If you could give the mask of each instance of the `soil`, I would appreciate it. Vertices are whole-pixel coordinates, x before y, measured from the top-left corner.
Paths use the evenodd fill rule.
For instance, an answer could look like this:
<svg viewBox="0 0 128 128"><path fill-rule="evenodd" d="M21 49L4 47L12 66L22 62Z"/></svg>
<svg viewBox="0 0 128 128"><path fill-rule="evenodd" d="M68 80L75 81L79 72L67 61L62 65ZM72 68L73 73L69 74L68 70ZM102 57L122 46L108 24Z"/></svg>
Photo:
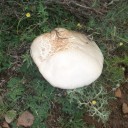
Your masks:
<svg viewBox="0 0 128 128"><path fill-rule="evenodd" d="M124 114L122 109L123 103L126 103L128 106L128 82L124 82L126 83L122 83L122 85L118 88L120 91L121 95L120 97L116 97L115 95L115 99L110 101L109 103L109 107L108 108L111 112L110 117L109 115L109 119L106 124L103 124L103 123L99 121L99 122L94 118L91 116L89 116L89 113L85 113L83 117L83 119L88 127L91 126L95 126L95 128L128 128L128 113ZM61 128L61 126L57 124L59 117L62 116L61 111L61 106L55 103L53 106L54 106L51 113L50 114L47 120L47 124L48 128ZM125 70L124 73L125 78L128 79L127 74L128 74L128 70ZM128 108L128 107L126 108L127 110Z"/></svg>
<svg viewBox="0 0 128 128"><path fill-rule="evenodd" d="M106 124L104 124L101 122L99 121L98 123L97 119L96 119L91 116L89 116L89 113L85 113L83 117L83 119L85 122L88 128L90 126L95 126L95 128L128 128L128 113L126 114L123 113L122 108L123 103L124 103L128 104L128 82L127 82L123 84L122 84L120 88L119 88L121 91L121 95L123 95L119 98L117 98L109 102L109 108L111 112L109 119ZM47 121L46 120L47 126L49 128L63 128L57 123L60 117L64 116L63 114L62 116L61 109L61 105L60 105L56 103L53 106L52 110L49 114Z"/></svg>
<svg viewBox="0 0 128 128"><path fill-rule="evenodd" d="M83 117L83 119L88 127L94 125L95 127L96 128L128 128L128 113L125 114L122 109L123 103L126 103L128 106L128 82L124 82L126 83L122 83L122 85L117 89L119 89L121 94L117 94L120 96L115 96L115 99L110 101L109 103L109 107L108 108L111 112L108 122L105 124L104 124L101 122L99 122L94 118L90 116L89 117L89 113L85 113ZM57 123L60 117L67 118L67 115L63 115L61 112L62 107L58 103L54 103L53 101L52 107L52 111L50 112L46 122L47 126L47 128L61 128L61 125ZM5 90L5 92L1 92L4 93L6 93L6 90L4 85L5 85L10 78L10 77L19 75L13 69L10 69L6 70L6 74L5 72L0 74L0 88L4 88L1 90ZM124 74L124 76L127 80L128 78L128 66L124 65L122 66L125 67Z"/></svg>
<svg viewBox="0 0 128 128"><path fill-rule="evenodd" d="M88 126L93 124L96 128L128 128L128 114L124 114L122 110L122 106L124 102L125 103L128 104L128 82L127 82L123 84L122 84L120 88L122 95L122 97L121 98L117 98L109 103L109 108L111 112L108 122L107 122L105 127L104 124L100 122L96 122L98 121L92 117L91 117L87 114L85 114L84 119L84 120Z"/></svg>

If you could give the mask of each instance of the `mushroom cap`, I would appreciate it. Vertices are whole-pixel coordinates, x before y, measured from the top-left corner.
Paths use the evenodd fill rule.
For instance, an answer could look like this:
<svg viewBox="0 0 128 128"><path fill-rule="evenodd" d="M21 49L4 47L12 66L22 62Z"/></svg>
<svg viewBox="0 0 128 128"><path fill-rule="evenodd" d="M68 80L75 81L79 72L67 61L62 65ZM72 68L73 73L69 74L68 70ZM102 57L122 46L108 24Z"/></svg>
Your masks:
<svg viewBox="0 0 128 128"><path fill-rule="evenodd" d="M73 89L89 85L93 82L101 75L103 67L103 63L104 59L100 49L99 48L94 41L90 40L86 35L76 32L67 30L68 29L61 28L57 28L52 31L48 33L43 34L37 37L33 42L31 46L30 52L32 57L40 72L43 76L52 86L63 89Z"/></svg>

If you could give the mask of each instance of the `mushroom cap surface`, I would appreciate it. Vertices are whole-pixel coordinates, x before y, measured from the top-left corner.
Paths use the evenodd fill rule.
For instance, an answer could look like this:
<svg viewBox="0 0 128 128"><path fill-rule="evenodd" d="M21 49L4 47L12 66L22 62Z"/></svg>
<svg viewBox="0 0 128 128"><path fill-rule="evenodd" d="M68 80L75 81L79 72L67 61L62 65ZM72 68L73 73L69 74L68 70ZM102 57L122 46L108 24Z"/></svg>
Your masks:
<svg viewBox="0 0 128 128"><path fill-rule="evenodd" d="M63 28L57 28L52 31L48 33L43 34L37 37L33 42L30 49L31 57L32 57L40 72L43 76L52 86L63 89L73 89L81 87L90 85L93 82L101 75L103 67L103 63L104 59L101 51L95 42L89 39L86 35L73 31L68 30Z"/></svg>

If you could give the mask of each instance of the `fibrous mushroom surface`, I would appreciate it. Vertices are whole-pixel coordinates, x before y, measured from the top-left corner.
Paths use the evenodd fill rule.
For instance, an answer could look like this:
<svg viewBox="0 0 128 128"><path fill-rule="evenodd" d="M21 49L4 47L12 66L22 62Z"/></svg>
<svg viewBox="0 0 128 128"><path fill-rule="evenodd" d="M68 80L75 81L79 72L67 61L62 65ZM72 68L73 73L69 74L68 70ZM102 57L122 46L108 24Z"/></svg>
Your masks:
<svg viewBox="0 0 128 128"><path fill-rule="evenodd" d="M32 57L40 72L43 76L52 86L64 89L73 89L89 85L97 79L101 74L103 66L103 56L100 49L99 48L95 42L89 39L86 35L76 32L72 31L62 28L57 28L52 31L48 33L43 34L37 37L32 43L30 52Z"/></svg>

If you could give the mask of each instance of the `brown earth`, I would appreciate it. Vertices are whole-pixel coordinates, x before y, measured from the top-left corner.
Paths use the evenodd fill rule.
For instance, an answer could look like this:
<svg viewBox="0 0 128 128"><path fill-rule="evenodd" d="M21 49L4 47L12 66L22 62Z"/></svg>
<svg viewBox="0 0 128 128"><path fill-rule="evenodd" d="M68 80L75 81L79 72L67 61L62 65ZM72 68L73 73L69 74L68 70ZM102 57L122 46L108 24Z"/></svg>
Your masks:
<svg viewBox="0 0 128 128"><path fill-rule="evenodd" d="M93 125L94 126L96 127L94 128L128 128L128 113L124 113L123 110L123 105L124 103L128 105L128 82L124 83L122 83L122 85L118 88L120 92L117 92L118 93L113 95L115 95L115 99L110 101L109 104L109 109L111 112L109 119L106 124L104 124L101 122L99 122L94 118L90 116L89 117L89 113L85 113L83 117L83 119L88 127ZM48 128L61 128L61 126L57 123L60 116L62 116L61 110L61 106L60 105L55 103L53 106L52 111L49 116L47 122L47 124ZM125 70L124 73L126 79L126 77L128 78L126 75L128 72L128 70ZM127 112L128 110L128 106L124 109L126 109ZM115 94L116 92L117 90L115 90Z"/></svg>
<svg viewBox="0 0 128 128"><path fill-rule="evenodd" d="M122 84L120 88L122 96L120 98L116 98L116 99L109 102L109 108L111 112L109 119L106 124L104 124L101 122L99 122L94 118L90 116L89 117L89 113L85 113L83 117L83 119L88 127L93 125L94 126L96 127L94 128L128 128L128 113L124 114L122 109L123 103L126 103L128 106L128 82L123 84ZM50 128L63 128L57 123L59 118L63 116L61 112L61 105L60 105L56 103L53 106L51 113L50 113L46 122L47 122L47 127ZM127 110L128 108L128 107L126 108Z"/></svg>
<svg viewBox="0 0 128 128"><path fill-rule="evenodd" d="M89 117L89 113L85 113L83 117L83 119L88 127L91 125L94 125L95 127L96 128L128 128L128 105L128 82L124 82L126 83L122 83L120 87L119 86L118 90L119 91L115 90L115 99L110 101L109 104L109 109L111 112L108 122L105 124L104 124L101 122L99 122L94 118L90 116ZM62 109L61 105L58 104L53 102L52 107L52 108L51 112L50 112L46 122L47 126L47 128L62 128L58 121L60 117L63 118L67 118L67 115L62 114ZM11 68L11 69L6 70L6 72L0 73L0 87L2 90L2 92L0 93L5 94L6 92L6 86L5 86L8 80L13 76L18 76L21 74L17 74L14 67L16 66L17 67L19 65L15 65L15 66ZM128 66L126 65L121 64L121 66L125 67L124 74L125 78L128 79ZM123 104L126 104L126 109L125 107L126 114L123 110Z"/></svg>
<svg viewBox="0 0 128 128"><path fill-rule="evenodd" d="M123 103L124 103L128 104L128 83L123 83L125 84L122 84L120 88L122 95L122 97L121 98L117 98L114 100L109 102L109 108L111 112L108 122L105 124L106 126L100 122L96 122L98 121L92 117L91 117L87 114L85 114L84 119L86 123L87 125L88 123L88 126L93 124L96 128L128 128L128 113L126 114L124 114L122 109Z"/></svg>

